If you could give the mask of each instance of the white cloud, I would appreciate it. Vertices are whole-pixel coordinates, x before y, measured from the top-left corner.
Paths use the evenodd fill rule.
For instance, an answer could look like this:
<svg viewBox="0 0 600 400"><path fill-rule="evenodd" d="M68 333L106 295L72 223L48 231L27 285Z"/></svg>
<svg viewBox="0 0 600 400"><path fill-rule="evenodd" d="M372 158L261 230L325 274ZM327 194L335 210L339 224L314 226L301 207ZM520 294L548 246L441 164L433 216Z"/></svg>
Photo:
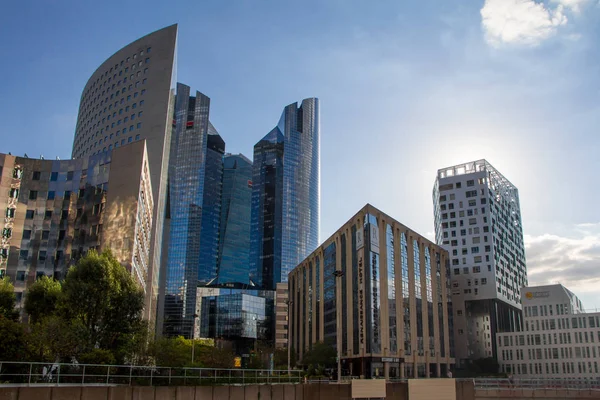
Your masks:
<svg viewBox="0 0 600 400"><path fill-rule="evenodd" d="M600 223L588 223L575 226L575 237L569 237L552 234L545 234L538 236L525 235L525 241L527 261L528 279L530 285L539 285L555 283L559 282L576 293L587 293L597 295L600 282Z"/></svg>
<svg viewBox="0 0 600 400"><path fill-rule="evenodd" d="M553 3L556 3L561 5L571 10L575 13L579 13L581 10L581 6L582 6L589 1L587 0L552 0Z"/></svg>
<svg viewBox="0 0 600 400"><path fill-rule="evenodd" d="M561 3L568 3L570 7L578 6L581 0L555 0L561 2L554 8L546 8L544 4L531 0L486 0L484 6L480 11L482 18L482 25L487 43L497 48L503 44L515 44L529 46L536 46L556 33L558 27L567 23L567 18L563 12L565 5Z"/></svg>

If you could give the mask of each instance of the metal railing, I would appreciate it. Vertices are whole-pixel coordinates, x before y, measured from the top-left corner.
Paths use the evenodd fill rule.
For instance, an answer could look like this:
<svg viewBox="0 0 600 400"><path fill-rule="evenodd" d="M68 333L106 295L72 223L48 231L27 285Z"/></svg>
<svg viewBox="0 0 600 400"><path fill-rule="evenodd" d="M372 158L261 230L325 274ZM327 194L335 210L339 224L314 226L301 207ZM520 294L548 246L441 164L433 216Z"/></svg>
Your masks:
<svg viewBox="0 0 600 400"><path fill-rule="evenodd" d="M592 379L554 378L550 379L536 378L517 378L509 379L503 378L499 379L493 378L478 378L473 379L476 389L489 390L531 389L566 390L591 390L600 391L600 380L596 379Z"/></svg>
<svg viewBox="0 0 600 400"><path fill-rule="evenodd" d="M195 368L177 368L146 366L85 364L0 362L0 385L131 385L154 386L181 385L229 385L236 384L241 385L254 384L301 383L303 379L303 371L292 370L288 375L288 370L225 369Z"/></svg>

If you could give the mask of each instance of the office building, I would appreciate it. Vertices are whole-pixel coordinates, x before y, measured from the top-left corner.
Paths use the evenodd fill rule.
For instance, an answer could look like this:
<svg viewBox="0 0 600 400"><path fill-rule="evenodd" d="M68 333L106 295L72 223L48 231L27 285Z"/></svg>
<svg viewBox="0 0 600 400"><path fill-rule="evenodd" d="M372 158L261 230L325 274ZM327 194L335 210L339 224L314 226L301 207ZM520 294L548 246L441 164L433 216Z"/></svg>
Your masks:
<svg viewBox="0 0 600 400"><path fill-rule="evenodd" d="M370 205L366 205L355 215L289 273L290 335L290 349L301 362L304 353L319 341L336 347L341 361L343 375L374 377L443 377L454 364L451 330L452 305L449 292L448 253L442 248Z"/></svg>
<svg viewBox="0 0 600 400"><path fill-rule="evenodd" d="M296 103L286 106L277 126L255 145L254 150L250 265L253 281L263 289L274 290L277 283L286 281L289 271L317 247L319 240L320 184L319 157L319 101L314 97L302 101L301 107Z"/></svg>
<svg viewBox="0 0 600 400"><path fill-rule="evenodd" d="M500 371L518 378L540 378L549 379L555 382L566 379L598 382L600 378L599 366L600 350L600 312L586 313L580 300L570 291L560 284L543 286L525 287L521 291L521 299L524 317L524 330L520 332L504 333L497 333L498 360L500 365Z"/></svg>
<svg viewBox="0 0 600 400"><path fill-rule="evenodd" d="M221 212L219 242L218 269L217 273L218 279L217 284L234 283L249 284L250 238L251 201L252 193L252 161L242 155L226 154L223 159L223 175L221 201Z"/></svg>
<svg viewBox="0 0 600 400"><path fill-rule="evenodd" d="M14 282L18 305L22 306L23 292L39 277L45 275L59 280L65 278L68 268L72 265L90 249L101 251L111 249L117 260L129 270L134 278L146 292L150 287L150 248L153 205L152 184L145 139L105 152L70 160L46 160L0 154L0 202L3 208L4 220L0 245L0 276L7 275Z"/></svg>
<svg viewBox="0 0 600 400"><path fill-rule="evenodd" d="M178 82L174 118L174 128L169 167L169 199L165 225L168 236L167 268L165 278L165 295L160 297L159 312L159 321L162 326L162 333L168 336L182 336L189 338L193 333L196 298L196 288L200 282L206 284L216 276L216 250L212 244L215 238L203 238L202 229L214 235L214 228L208 224L203 224L203 218L217 222L216 231L218 236L218 225L220 214L220 177L223 168L215 164L215 153L222 154L225 145L209 122L210 99L198 91L195 96L190 96L190 88ZM206 199L215 194L219 199ZM204 204L208 205L205 213ZM210 243L202 244L205 240Z"/></svg>
<svg viewBox="0 0 600 400"><path fill-rule="evenodd" d="M149 34L125 46L103 62L90 77L82 93L73 144L72 157L78 159L107 152L137 140L146 140L148 155L148 164L153 185L154 210L150 246L149 274L150 285L147 289L145 315L150 321L154 321L159 287L159 272L164 273L164 265L161 266L162 236L167 187L167 168L169 160L169 148L171 140L171 124L174 96L177 25L173 25Z"/></svg>
<svg viewBox="0 0 600 400"><path fill-rule="evenodd" d="M276 348L288 348L289 321L288 323L289 315L288 316L289 308L289 298L288 283L277 283L276 287L274 307L275 313L275 337L274 344Z"/></svg>
<svg viewBox="0 0 600 400"><path fill-rule="evenodd" d="M527 278L521 216L518 191L516 187L489 163L485 159L438 170L433 192L436 241L450 253L456 353L458 362L496 356L496 333L522 331L520 288L527 285Z"/></svg>

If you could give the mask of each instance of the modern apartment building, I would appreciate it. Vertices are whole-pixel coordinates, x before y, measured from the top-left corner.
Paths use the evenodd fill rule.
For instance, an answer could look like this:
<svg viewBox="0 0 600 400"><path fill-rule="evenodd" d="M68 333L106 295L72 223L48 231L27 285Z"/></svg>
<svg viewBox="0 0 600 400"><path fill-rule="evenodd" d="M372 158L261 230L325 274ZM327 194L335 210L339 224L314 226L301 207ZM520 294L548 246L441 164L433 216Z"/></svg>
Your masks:
<svg viewBox="0 0 600 400"><path fill-rule="evenodd" d="M72 152L72 158L78 159L107 152L137 140L146 140L148 155L148 165L153 185L154 210L150 246L149 275L151 284L147 291L145 317L151 321L155 319L159 282L159 271L164 274L166 265L161 265L161 260L163 225L167 194L167 178L174 98L177 25L172 25L149 34L125 46L103 62L91 76L82 92Z"/></svg>
<svg viewBox="0 0 600 400"><path fill-rule="evenodd" d="M451 280L457 362L497 356L496 333L522 331L520 287L528 285L518 189L485 159L438 170L433 192L436 240L437 244L442 246L450 253Z"/></svg>
<svg viewBox="0 0 600 400"><path fill-rule="evenodd" d="M314 97L302 101L301 107L296 103L288 105L284 110L277 126L255 145L254 151L250 266L253 280L259 287L269 290L275 290L276 284L287 280L288 273L318 245L319 239L320 187L320 150L319 101Z"/></svg>
<svg viewBox="0 0 600 400"><path fill-rule="evenodd" d="M452 331L452 306L449 290L448 252L371 205L366 205L294 269L290 272L288 281L290 313L289 324L289 345L299 361L316 342L323 342L336 348L342 364L342 375L373 377L444 377L454 363Z"/></svg>
<svg viewBox="0 0 600 400"><path fill-rule="evenodd" d="M575 379L598 382L600 378L599 366L600 358L600 313L586 313L580 300L570 291L560 284L543 286L523 287L521 299L524 316L524 331L518 332L497 334L498 361L502 372L522 378L543 378L555 381L566 379Z"/></svg>
<svg viewBox="0 0 600 400"><path fill-rule="evenodd" d="M70 160L44 160L0 154L0 203L3 208L4 219L0 244L0 275L8 275L15 284L15 290L19 305L28 286L38 277L44 275L60 279L64 278L69 267L90 249L101 251L110 248L115 256L130 272L145 291L151 290L150 255L153 203L152 184L145 139L120 147L112 151Z"/></svg>

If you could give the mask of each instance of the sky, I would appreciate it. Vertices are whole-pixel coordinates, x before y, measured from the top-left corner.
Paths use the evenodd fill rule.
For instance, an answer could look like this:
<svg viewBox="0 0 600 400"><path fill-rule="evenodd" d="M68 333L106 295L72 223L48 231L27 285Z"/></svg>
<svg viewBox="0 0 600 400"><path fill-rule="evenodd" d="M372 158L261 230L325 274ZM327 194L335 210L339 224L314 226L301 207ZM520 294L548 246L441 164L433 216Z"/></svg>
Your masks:
<svg viewBox="0 0 600 400"><path fill-rule="evenodd" d="M283 107L308 97L321 99L321 242L327 238L368 202L415 230L433 239L433 211L431 192L438 168L485 158L519 188L530 284L562 283L577 294L588 309L600 307L600 187L598 175L600 167L600 7L598 0L472 0L366 1L344 0L260 0L146 1L29 0L4 4L0 19L0 121L1 152L49 158L69 158L81 91L96 68L117 50L147 33L178 22L177 80L211 97L211 120L227 143L227 151L252 157L253 145L276 125Z"/></svg>

